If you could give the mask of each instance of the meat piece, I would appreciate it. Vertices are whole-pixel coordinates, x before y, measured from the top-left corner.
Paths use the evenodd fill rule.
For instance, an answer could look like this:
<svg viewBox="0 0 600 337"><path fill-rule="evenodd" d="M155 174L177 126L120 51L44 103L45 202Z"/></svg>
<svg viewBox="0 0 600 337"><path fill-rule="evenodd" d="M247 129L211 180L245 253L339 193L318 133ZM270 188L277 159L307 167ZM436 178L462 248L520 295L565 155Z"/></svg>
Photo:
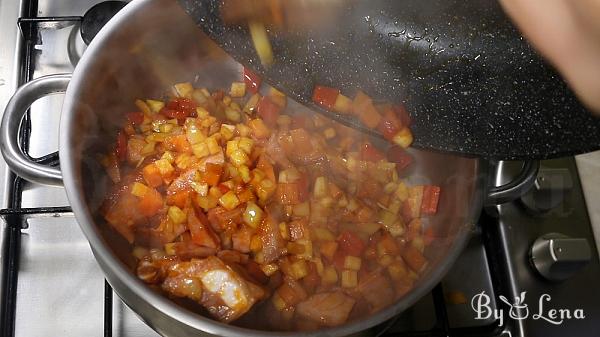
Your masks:
<svg viewBox="0 0 600 337"><path fill-rule="evenodd" d="M170 276L165 279L162 284L162 289L168 293L174 296L179 297L186 297L198 302L202 300L202 283L198 278L192 277L187 276L183 274L179 274L181 275Z"/></svg>
<svg viewBox="0 0 600 337"><path fill-rule="evenodd" d="M376 271L366 276L361 278L358 286L358 290L370 305L373 313L389 305L393 302L395 294L392 286L387 278L380 272Z"/></svg>
<svg viewBox="0 0 600 337"><path fill-rule="evenodd" d="M276 260L284 253L285 245L285 240L281 236L277 222L273 218L269 213L262 222L257 231L257 235L258 234L262 242L262 251L264 255L264 263L268 264Z"/></svg>
<svg viewBox="0 0 600 337"><path fill-rule="evenodd" d="M354 299L340 291L334 291L315 294L297 305L296 309L298 314L306 318L314 321L326 326L336 326L345 323L355 303Z"/></svg>
<svg viewBox="0 0 600 337"><path fill-rule="evenodd" d="M238 318L249 310L253 304L262 299L265 295L264 291L258 286L245 280L237 273L218 258L212 256L205 259L199 260L192 260L188 263L182 263L171 270L170 275L169 284L162 288L168 291L172 290L176 292L172 295L185 294L186 287L179 284L177 287L172 286L174 282L190 282L186 279L192 278L196 278L200 280L204 291L199 302L216 318L223 322L230 322ZM171 274L179 272L185 276L184 278L176 279Z"/></svg>

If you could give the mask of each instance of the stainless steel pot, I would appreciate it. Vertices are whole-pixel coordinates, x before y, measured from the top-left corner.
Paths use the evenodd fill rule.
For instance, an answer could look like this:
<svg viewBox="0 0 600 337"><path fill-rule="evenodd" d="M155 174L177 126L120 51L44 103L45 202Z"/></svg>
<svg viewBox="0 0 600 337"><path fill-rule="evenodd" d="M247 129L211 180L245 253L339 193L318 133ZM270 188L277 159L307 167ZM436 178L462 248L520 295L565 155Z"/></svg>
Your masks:
<svg viewBox="0 0 600 337"><path fill-rule="evenodd" d="M239 80L242 68L199 31L174 0L134 0L111 21L103 29L88 48L72 76L67 74L40 78L21 87L10 101L4 114L0 132L2 152L7 163L17 174L34 182L53 185L64 185L74 213L108 281L123 300L150 326L164 336L190 336L207 335L230 336L343 336L370 328L398 314L412 305L440 281L462 250L485 201L491 203L508 201L530 187L536 177L537 165L529 163L510 185L489 189L487 185L487 161L436 153L415 151L414 179L441 185L443 192L439 207L443 211L431 220L439 236L425 253L431 262L414 289L392 306L370 317L335 328L315 332L287 333L251 330L223 324L185 309L143 284L132 271L134 263L128 244L107 226L97 212L105 194L105 175L95 156L109 148L124 118L124 113L132 110L134 100L143 97L158 97L172 84L184 81L198 82L211 88L226 87L231 81ZM60 126L60 169L34 163L20 150L17 138L20 122L27 108L39 97L66 90Z"/></svg>

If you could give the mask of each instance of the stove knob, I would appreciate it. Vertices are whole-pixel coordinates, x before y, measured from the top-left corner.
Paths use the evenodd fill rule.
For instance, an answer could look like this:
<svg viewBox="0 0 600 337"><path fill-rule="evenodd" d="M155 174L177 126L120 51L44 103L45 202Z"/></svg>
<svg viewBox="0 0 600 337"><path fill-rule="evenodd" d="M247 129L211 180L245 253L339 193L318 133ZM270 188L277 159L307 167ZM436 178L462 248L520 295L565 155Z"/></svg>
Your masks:
<svg viewBox="0 0 600 337"><path fill-rule="evenodd" d="M573 189L573 183L569 169L560 169L543 168L540 171L532 189L521 197L521 201L527 209L535 213L545 213L558 206L563 202L566 196Z"/></svg>
<svg viewBox="0 0 600 337"><path fill-rule="evenodd" d="M567 279L591 261L591 251L590 246L587 240L583 238L571 238L565 235L556 233L551 233L542 236L537 239L532 246L530 252L530 260L533 266L539 274L548 280L553 281L562 281Z"/></svg>

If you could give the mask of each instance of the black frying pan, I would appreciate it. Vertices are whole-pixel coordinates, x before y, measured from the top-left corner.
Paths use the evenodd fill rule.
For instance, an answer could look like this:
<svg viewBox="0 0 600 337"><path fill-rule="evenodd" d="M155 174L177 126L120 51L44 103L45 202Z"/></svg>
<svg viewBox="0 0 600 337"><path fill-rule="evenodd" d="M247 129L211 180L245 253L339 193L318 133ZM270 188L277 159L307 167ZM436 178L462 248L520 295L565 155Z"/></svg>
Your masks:
<svg viewBox="0 0 600 337"><path fill-rule="evenodd" d="M272 32L271 37L276 62L268 69L261 66L246 28L242 26L224 26L220 14L221 0L178 0L204 31L236 59L261 75L271 84L285 92L292 98L322 113L372 134L375 130L366 130L356 121L324 111L311 103L312 91L315 84L337 87L351 96L358 87L375 98L405 103L414 122L412 128L415 138L414 147L500 159L547 158L593 151L600 148L600 119L593 117L581 104L556 72L532 48L512 24L495 0L457 0L345 1L340 8L333 28L316 27L301 33Z"/></svg>

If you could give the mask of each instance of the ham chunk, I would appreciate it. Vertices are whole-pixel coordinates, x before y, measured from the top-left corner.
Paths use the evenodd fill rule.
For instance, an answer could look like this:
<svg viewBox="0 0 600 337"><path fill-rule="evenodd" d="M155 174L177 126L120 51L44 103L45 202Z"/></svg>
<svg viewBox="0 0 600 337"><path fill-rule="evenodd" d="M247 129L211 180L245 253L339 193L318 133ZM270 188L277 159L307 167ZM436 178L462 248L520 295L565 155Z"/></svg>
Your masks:
<svg viewBox="0 0 600 337"><path fill-rule="evenodd" d="M391 304L394 300L395 293L388 279L380 272L374 272L360 279L358 290L361 294L371 306L371 311L375 312Z"/></svg>
<svg viewBox="0 0 600 337"><path fill-rule="evenodd" d="M354 299L340 291L334 291L315 294L297 305L297 313L306 318L319 323L325 326L337 326L345 323L355 303Z"/></svg>
<svg viewBox="0 0 600 337"><path fill-rule="evenodd" d="M264 291L259 286L247 281L217 257L211 256L205 259L194 259L189 262L180 263L173 267L163 283L163 289L173 295L181 297L186 297L196 300L206 308L214 317L223 322L230 322L238 318L249 310L253 304L262 299L265 295ZM196 279L202 284L202 292L198 291L196 285Z"/></svg>

